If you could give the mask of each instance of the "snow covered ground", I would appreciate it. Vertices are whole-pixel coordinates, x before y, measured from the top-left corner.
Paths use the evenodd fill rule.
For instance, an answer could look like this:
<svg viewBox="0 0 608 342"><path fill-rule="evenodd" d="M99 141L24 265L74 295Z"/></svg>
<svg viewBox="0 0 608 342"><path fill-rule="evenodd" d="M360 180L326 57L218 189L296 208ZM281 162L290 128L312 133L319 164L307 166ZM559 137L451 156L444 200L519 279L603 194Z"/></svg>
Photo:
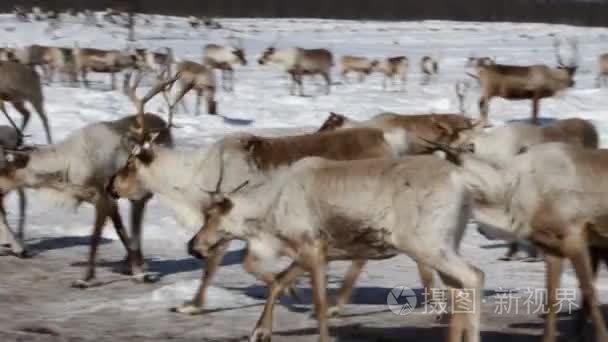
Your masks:
<svg viewBox="0 0 608 342"><path fill-rule="evenodd" d="M218 94L220 116L176 114L178 147L204 146L227 132L246 131L274 134L308 130L321 124L331 110L362 120L384 110L404 113L455 112L458 107L453 84L464 77L464 61L470 54L495 56L499 62L519 64L540 63L555 64L551 36L576 37L580 40L580 67L575 88L554 99L542 100L540 116L553 118L580 117L592 120L601 132L602 146L608 137L608 90L595 88L596 58L608 43L608 29L538 24L485 23L340 21L304 19L221 19L225 29L213 31L191 30L184 19L154 16L151 26L137 28L137 46L151 48L172 47L179 59L199 60L202 46L207 43L226 43L230 35L243 38L249 64L236 70L236 92ZM113 230L105 229L97 277L111 283L84 291L72 289L69 284L82 274L93 217L91 207L83 206L76 213L50 207L31 196L26 235L29 246L40 253L33 259L0 258L0 340L72 341L243 340L253 328L263 304L265 288L240 268L240 244L235 243L209 292L208 315L190 317L171 313L167 309L189 299L197 286L201 265L186 254L185 244L194 232L177 225L171 213L153 200L145 215L144 252L151 270L163 274L157 284L136 285L112 271L123 252ZM421 308L406 317L393 314L386 305L387 294L395 285L421 289L414 262L404 257L368 264L345 316L332 321L332 333L340 341L441 341L446 327ZM484 341L536 341L542 330L542 321L524 301L528 295L543 287L543 263L503 262L495 260L505 251L501 244L486 240L471 228L463 243L462 253L486 272L483 321ZM272 68L256 64L260 51L278 38L278 46L327 47L337 55L354 54L376 57L406 54L412 65L406 92L382 91L380 76L374 75L362 84L343 84L336 67L331 95L326 96L307 78L305 98L288 95L286 76ZM95 75L92 89L75 88L57 83L45 87L46 107L57 142L73 131L94 121L118 119L135 108L121 92L109 90L109 77ZM46 23L16 23L12 16L0 15L0 44L22 46L35 43L66 46L125 48L126 29L87 27L78 22L68 22L51 34L45 33ZM299 286L304 305L285 299L275 312L275 341L315 341L316 323L310 317L310 291L306 279ZM490 120L495 124L529 117L530 102L512 102L496 99L491 103ZM421 87L418 60L427 53L440 59L440 76L438 82ZM332 263L329 278L331 287L337 287L348 263ZM33 118L28 129L34 143L45 142L39 119ZM477 117L477 90L472 90L466 103L469 114ZM608 280L603 272L597 284L603 302L608 302ZM562 280L562 287L575 289L576 281L570 269ZM146 108L151 111L165 112L163 100L156 97ZM505 314L505 295L500 291L516 291L509 299L511 306ZM11 198L10 222L15 223L15 198ZM194 97L185 97L191 112Z"/></svg>

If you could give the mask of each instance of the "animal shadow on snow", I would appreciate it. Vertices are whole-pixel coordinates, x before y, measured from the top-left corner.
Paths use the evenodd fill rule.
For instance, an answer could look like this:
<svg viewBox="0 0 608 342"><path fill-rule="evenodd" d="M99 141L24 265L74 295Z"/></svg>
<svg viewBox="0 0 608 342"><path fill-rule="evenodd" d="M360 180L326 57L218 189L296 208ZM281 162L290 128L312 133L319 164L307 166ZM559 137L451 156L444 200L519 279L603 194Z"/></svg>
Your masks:
<svg viewBox="0 0 608 342"><path fill-rule="evenodd" d="M90 236L63 236L61 237L57 237L41 238L36 242L27 244L27 248L33 251L41 252L59 249L69 248L73 247L82 246L90 246ZM102 238L100 242L100 245L111 243L112 239Z"/></svg>
<svg viewBox="0 0 608 342"><path fill-rule="evenodd" d="M237 126L249 126L253 124L255 120L246 119L232 118L222 115L219 116L223 119L224 123Z"/></svg>
<svg viewBox="0 0 608 342"><path fill-rule="evenodd" d="M541 126L545 126L553 123L559 119L557 119L548 117L544 117L544 118L539 116L538 118L537 118L540 125ZM529 118L525 118L527 119L517 119L507 120L506 123L516 123L520 122L525 123L531 123L531 119Z"/></svg>
<svg viewBox="0 0 608 342"><path fill-rule="evenodd" d="M595 341L594 336L592 322L589 320L585 326L583 334L575 330L578 316L580 313L580 303L572 309L571 313L567 312L567 309L558 313L557 328L562 337L567 336L569 337L582 335L580 341ZM534 329L539 329L540 331L544 328L544 315L538 315L538 317L543 319L537 322L518 323L514 323L509 326L513 328ZM601 305L601 311L604 317L604 322L608 317L608 304L604 305Z"/></svg>
<svg viewBox="0 0 608 342"><path fill-rule="evenodd" d="M367 327L360 324L351 324L340 326L330 326L330 335L335 337L334 342L417 342L421 341L430 342L442 342L446 340L448 328L444 326L422 327ZM481 331L481 341L504 342L536 342L540 340L538 335L521 334L509 332L488 331ZM285 337L296 336L310 335L314 336L318 334L318 328L311 328L295 329L282 331L278 330L272 333L273 335ZM406 323L407 318L404 318L404 326Z"/></svg>
<svg viewBox="0 0 608 342"><path fill-rule="evenodd" d="M381 305L386 306L388 293L394 288L382 287L355 287L348 304L359 305ZM290 311L297 312L307 312L311 310L309 306L313 304L312 297L312 289L308 287L297 287L295 290L298 298L283 296L279 298L279 303ZM245 288L226 288L230 290L239 290L247 296L258 299L266 299L268 290L266 286L258 285L253 285ZM423 288L412 289L416 295L417 300L416 304L416 308L420 308L424 307L425 297ZM337 288L327 288L328 296L335 298L337 292ZM492 290L484 290L483 297L490 297L498 293ZM341 317L349 317L349 315L341 314ZM380 311L382 312L389 310L388 309ZM300 306L301 305L306 305L306 307Z"/></svg>
<svg viewBox="0 0 608 342"><path fill-rule="evenodd" d="M187 272L199 272L205 268L205 262L202 262L192 257L189 257L177 259L172 259L153 257L143 258L147 267L147 271L158 274L160 278L170 275ZM124 258L117 260L98 260L95 264L99 267L109 268L115 273L124 273L126 264ZM221 266L227 266L241 263L244 256L243 250L229 251L222 260ZM72 263L72 266L83 267L88 264L85 262Z"/></svg>

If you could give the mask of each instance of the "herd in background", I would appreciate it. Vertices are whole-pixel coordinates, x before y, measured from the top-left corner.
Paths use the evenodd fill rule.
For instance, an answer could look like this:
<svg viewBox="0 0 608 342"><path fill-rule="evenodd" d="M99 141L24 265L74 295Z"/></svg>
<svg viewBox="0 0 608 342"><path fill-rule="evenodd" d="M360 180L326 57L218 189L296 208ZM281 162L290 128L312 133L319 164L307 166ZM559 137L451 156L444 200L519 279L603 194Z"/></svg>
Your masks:
<svg viewBox="0 0 608 342"><path fill-rule="evenodd" d="M231 240L238 239L248 243L242 267L269 286L266 305L251 337L251 341L269 341L272 335L273 306L281 294L294 295L293 280L309 272L321 342L329 341L328 317L340 314L366 262L405 254L416 260L424 288L432 288L435 274L458 295L476 299L468 307L450 307L449 341L479 342L484 272L459 254L459 245L469 220L475 221L483 235L516 243L529 242L542 251L547 267L547 308L544 342L556 342L556 296L563 258L572 261L583 295L583 308L577 316L577 336L584 336L588 317L593 321L596 342L608 340L593 281L600 261L607 262L606 246L608 207L603 195L608 189L608 151L598 148L598 134L592 123L579 118L557 120L543 127L536 125L539 101L574 85L578 47L576 40L569 41L574 57L566 63L555 40L557 67L501 65L489 58L469 58L470 76L479 82L481 120L472 120L461 113L415 114L380 113L363 122L332 112L316 132L271 138L246 133L230 134L209 145L186 150L174 148L172 130L173 108L190 89L197 93L198 103L204 95L210 113L216 113L214 68L221 71L224 90L233 91L233 65L248 63L241 43L228 47L211 44L204 47L202 62L180 61L172 73L173 54L169 48L163 51L107 51L76 47L69 49L37 46L1 51L6 61L0 62L0 100L10 102L25 117L17 134L6 125L0 131L0 194L20 191L22 212L17 234L9 227L4 206L0 207L0 242L7 242L12 254L28 256L23 241L25 199L22 189L33 188L51 193L58 202L76 205L86 201L96 208L86 274L73 285L82 288L101 285L95 277L96 253L106 221L110 219L126 251L127 272L137 281L155 281L155 275L146 271L141 244L144 207L154 195L174 211L179 224L200 229L186 245L191 256L208 260L193 300L173 309L176 313L203 314L207 289ZM48 142L52 142L43 105L40 77L31 66L41 66L46 80L70 64L72 81L80 74L85 86L87 71L110 73L115 88L115 73L126 70L122 90L136 106L136 112L114 121L93 123L73 132L60 143L43 146L24 146L22 132L30 115L23 104L30 101L45 123ZM303 93L302 78L306 75L322 75L330 92L333 55L327 49L277 48L270 46L262 52L258 64L279 63L292 78L291 92ZM342 76L357 73L360 80L377 70L388 79L399 78L404 87L409 63L405 55L376 60L355 56L342 56ZM512 123L486 131L489 99L496 96L511 99L532 99L532 123ZM336 259L353 261L335 298L326 298L326 264ZM258 270L259 259L287 256L294 262L278 275ZM157 94L163 94L169 108L168 120L144 110L145 104ZM131 232L127 232L118 209L117 198L130 199L132 213ZM146 72L154 69L157 81L142 98L135 93ZM426 83L438 74L438 62L429 57L420 60ZM182 87L172 102L165 93L176 82ZM462 100L469 85L457 82L456 92ZM608 66L608 57L601 56L600 66ZM608 69L598 75L598 82L608 75ZM97 146L94 156L87 148Z"/></svg>

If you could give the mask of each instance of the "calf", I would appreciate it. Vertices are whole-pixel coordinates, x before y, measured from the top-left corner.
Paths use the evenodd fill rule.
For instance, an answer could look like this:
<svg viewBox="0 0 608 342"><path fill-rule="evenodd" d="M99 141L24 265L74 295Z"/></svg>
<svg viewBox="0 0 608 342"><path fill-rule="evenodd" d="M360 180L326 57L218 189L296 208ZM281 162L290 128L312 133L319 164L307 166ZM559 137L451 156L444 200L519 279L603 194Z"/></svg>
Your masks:
<svg viewBox="0 0 608 342"><path fill-rule="evenodd" d="M271 336L274 304L281 291L303 272L310 272L316 316L319 323L320 341L329 341L326 295L326 264L333 260L379 259L402 253L439 272L444 282L455 290L457 296L467 295L471 303L455 306L448 336L449 341L479 341L480 313L480 292L483 282L483 273L461 257L457 250L469 217L469 199L462 182L453 178L455 167L448 162L431 156L415 156L397 160L379 159L352 161L331 161L320 158L306 158L295 163L290 168L277 173L271 182L258 183L255 178L250 179L244 190L228 196L214 196L213 205L205 211L205 224L189 243L189 249L193 255L207 256L214 253L214 249L234 239L248 240L251 253L270 259L288 255L294 262L280 274L269 290L265 308L249 341L269 341Z"/></svg>
<svg viewBox="0 0 608 342"><path fill-rule="evenodd" d="M281 65L291 77L292 81L290 88L290 93L294 95L295 85L299 86L299 95L303 97L303 84L302 79L304 75L322 75L326 83L326 95L330 94L331 78L331 68L333 65L333 55L328 49L305 49L296 47L278 50L271 46L265 49L257 62L262 65L271 63Z"/></svg>

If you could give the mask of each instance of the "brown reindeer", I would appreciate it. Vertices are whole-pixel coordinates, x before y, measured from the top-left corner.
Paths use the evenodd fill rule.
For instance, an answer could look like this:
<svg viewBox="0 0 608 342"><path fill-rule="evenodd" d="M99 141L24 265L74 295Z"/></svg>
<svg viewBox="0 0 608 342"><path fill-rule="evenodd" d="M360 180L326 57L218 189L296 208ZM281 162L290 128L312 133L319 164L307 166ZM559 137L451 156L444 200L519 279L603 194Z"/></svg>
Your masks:
<svg viewBox="0 0 608 342"><path fill-rule="evenodd" d="M348 83L348 74L353 73L357 74L359 82L363 82L366 76L373 72L374 68L380 63L376 60L373 60L366 57L355 56L349 55L344 55L340 60L340 62L342 69L341 73L344 80Z"/></svg>
<svg viewBox="0 0 608 342"><path fill-rule="evenodd" d="M489 102L494 96L512 100L525 99L532 99L532 123L537 124L540 99L551 97L558 92L574 86L574 76L578 67L576 59L572 59L568 64L564 63L559 51L559 41L555 39L554 44L558 67L554 68L542 64L527 66L504 65L500 64L479 66L479 78L481 85L481 96L479 102L481 121L486 125L488 120ZM577 40L571 40L570 45L576 55L578 48Z"/></svg>
<svg viewBox="0 0 608 342"><path fill-rule="evenodd" d="M85 48L75 47L73 52L76 69L81 74L82 80L86 87L89 87L89 82L87 78L87 72L90 71L102 73L110 73L112 90L116 90L116 79L115 74L129 68L137 69L141 69L145 68L145 61L140 60L135 52L128 52L116 50L104 50L92 48Z"/></svg>
<svg viewBox="0 0 608 342"><path fill-rule="evenodd" d="M0 64L0 108L4 113L8 117L4 104L4 101L10 102L17 111L23 116L23 120L21 124L20 131L24 131L29 121L31 114L29 110L24 106L27 101L32 105L43 123L48 143L52 143L51 133L48 121L47 115L44 109L44 100L40 78L37 72L28 66L19 63L7 61L2 61Z"/></svg>
<svg viewBox="0 0 608 342"><path fill-rule="evenodd" d="M422 154L431 153L436 150L434 146L428 142L445 143L450 144L460 137L462 132L475 129L471 119L459 114L429 114L407 115L392 113L381 113L376 115L370 119L363 121L356 121L340 114L330 113L330 114L318 131L330 131L340 129L345 129L355 127L368 127L377 128L386 131L392 130L398 128L405 130L408 135L408 143L407 154Z"/></svg>

